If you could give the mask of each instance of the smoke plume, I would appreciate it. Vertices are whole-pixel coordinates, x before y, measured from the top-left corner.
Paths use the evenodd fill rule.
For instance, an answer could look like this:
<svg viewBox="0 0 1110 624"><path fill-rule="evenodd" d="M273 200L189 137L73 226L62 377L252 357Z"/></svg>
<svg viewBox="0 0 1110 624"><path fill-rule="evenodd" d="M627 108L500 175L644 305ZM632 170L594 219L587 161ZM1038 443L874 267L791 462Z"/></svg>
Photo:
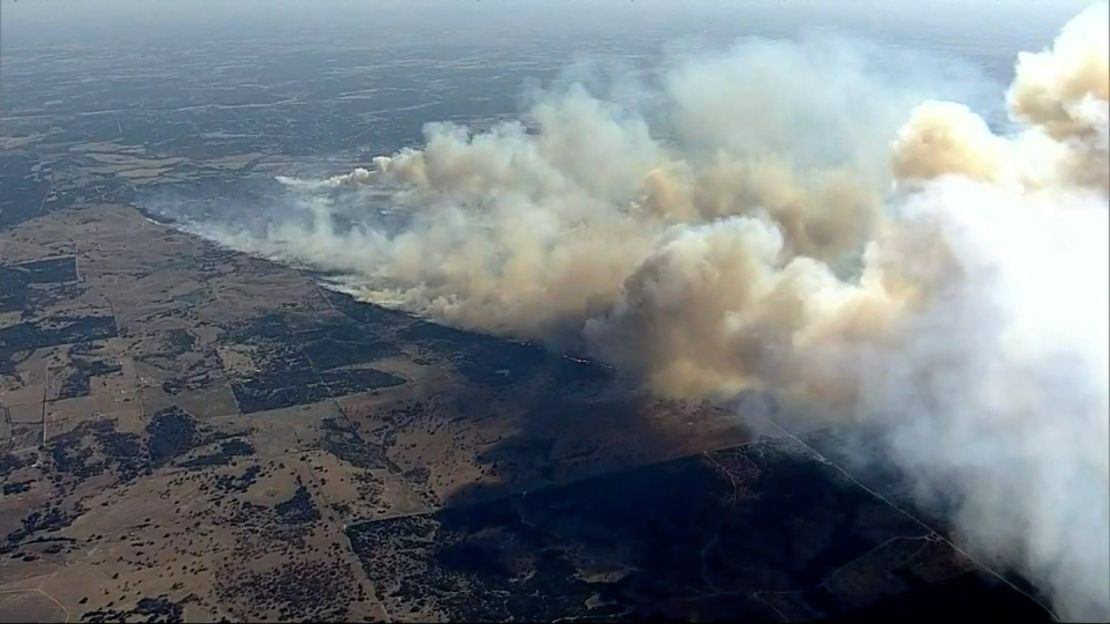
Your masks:
<svg viewBox="0 0 1110 624"><path fill-rule="evenodd" d="M1006 101L1014 131L999 135L971 107L951 101L921 100L923 70L906 79L875 69L857 47L827 42L745 42L723 55L684 58L670 67L643 108L597 97L579 84L538 93L523 119L478 133L454 124L428 124L423 147L376 158L370 167L322 180L280 178L302 208L297 218L274 218L262 232L211 222L196 227L233 247L342 274L342 286L365 300L395 306L466 328L545 341L557 348L584 349L638 377L654 392L675 397L727 399L747 390L770 391L818 418L881 425L894 460L912 476L924 503L940 490L955 504L952 519L960 541L1000 566L1018 570L1038 585L1062 618L1110 619L1110 452L1108 448L1108 195L1110 191L1107 5L1103 2L1074 17L1049 49L1020 55Z"/></svg>

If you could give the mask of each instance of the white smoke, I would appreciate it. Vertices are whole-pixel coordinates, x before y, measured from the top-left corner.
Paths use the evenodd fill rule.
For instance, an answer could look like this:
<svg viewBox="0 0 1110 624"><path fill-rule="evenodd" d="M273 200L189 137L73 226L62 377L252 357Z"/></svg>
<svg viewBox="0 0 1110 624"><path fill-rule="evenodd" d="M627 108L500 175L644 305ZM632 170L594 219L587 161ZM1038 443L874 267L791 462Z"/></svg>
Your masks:
<svg viewBox="0 0 1110 624"><path fill-rule="evenodd" d="M1001 567L1018 567L1048 594L1063 619L1105 620L1110 608L1110 466L1108 444L1108 339L1107 255L1110 228L1105 194L1081 192L1026 197L952 177L911 198L908 219L936 221L964 276L942 286L913 318L897 351L885 352L863 381L863 414L884 424L894 457L915 480L925 502L933 492L955 502L954 521L960 540Z"/></svg>
<svg viewBox="0 0 1110 624"><path fill-rule="evenodd" d="M935 100L912 105L921 90L871 67L854 47L827 44L743 43L726 56L690 58L669 70L654 103L665 112L662 127L634 107L598 99L577 85L539 97L523 123L506 123L480 134L452 124L429 124L424 147L374 159L373 167L323 180L281 179L304 198L311 220L274 222L264 237L209 223L203 231L232 247L345 273L347 287L367 300L404 308L464 327L585 347L668 396L727 398L752 388L771 391L813 414L882 425L896 461L914 477L923 501L940 489L956 505L953 519L961 540L981 554L1032 579L1067 619L1110 619L1110 398L1108 358L1108 95L1107 5L1101 2L1069 22L1051 49L1020 56L1007 101L1017 133L1000 137L967 105ZM370 215L350 227L335 224L367 187L407 218L399 229L380 227ZM352 189L343 207L322 191Z"/></svg>

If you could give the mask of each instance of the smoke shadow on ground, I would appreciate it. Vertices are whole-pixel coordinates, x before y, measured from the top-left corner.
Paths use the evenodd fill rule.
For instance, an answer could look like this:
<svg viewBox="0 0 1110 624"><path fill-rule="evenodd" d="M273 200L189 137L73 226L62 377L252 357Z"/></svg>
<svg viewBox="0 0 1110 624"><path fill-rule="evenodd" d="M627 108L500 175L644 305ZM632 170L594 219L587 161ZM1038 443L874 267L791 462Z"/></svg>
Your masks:
<svg viewBox="0 0 1110 624"><path fill-rule="evenodd" d="M485 490L476 502L459 502L427 514L361 522L349 526L346 533L368 576L385 600L428 604L450 619L473 621L578 617L716 621L810 620L840 614L916 620L915 609L925 606L936 616L1003 614L1009 619L1040 622L1048 618L1037 606L973 568L964 567L948 546L933 538L927 530L858 487L830 465L814 461L796 440L781 437L612 472L536 491L500 492ZM948 592L961 597L960 602L936 599Z"/></svg>
<svg viewBox="0 0 1110 624"><path fill-rule="evenodd" d="M476 453L474 459L488 478L455 490L442 503L451 506L547 488L593 475L640 466L709 449L748 442L751 437L739 419L723 408L655 400L638 388L636 382L603 363L553 352L538 345L466 332L427 322L418 322L400 334L403 341L412 341L452 366L465 383L451 391L451 412L465 419L483 419L495 414L506 434Z"/></svg>

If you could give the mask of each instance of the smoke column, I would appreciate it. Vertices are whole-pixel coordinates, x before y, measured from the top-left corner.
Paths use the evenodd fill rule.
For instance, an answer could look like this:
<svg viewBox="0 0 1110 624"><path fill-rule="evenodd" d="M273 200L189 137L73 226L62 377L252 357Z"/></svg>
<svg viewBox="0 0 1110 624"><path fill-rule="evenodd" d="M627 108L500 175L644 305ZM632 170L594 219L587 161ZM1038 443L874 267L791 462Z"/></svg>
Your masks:
<svg viewBox="0 0 1110 624"><path fill-rule="evenodd" d="M912 477L924 505L940 492L950 501L957 540L999 566L1017 570L1037 584L1065 619L1110 619L1110 481L1108 357L1108 202L1110 135L1107 5L1101 2L1072 19L1049 49L1020 55L1005 104L1014 130L998 135L968 105L920 98L929 72L913 65L904 80L874 71L859 48L830 42L745 41L723 55L687 58L668 69L652 97L654 116L572 85L536 94L524 120L477 133L453 124L428 124L423 147L376 158L371 167L323 180L281 178L302 209L298 218L273 218L264 232L218 223L193 224L197 230L233 248L342 273L342 287L362 298L476 330L542 340L558 348L586 349L665 396L726 399L746 390L770 391L813 418L879 425L892 458ZM383 204L404 217L398 227L384 227L371 216Z"/></svg>

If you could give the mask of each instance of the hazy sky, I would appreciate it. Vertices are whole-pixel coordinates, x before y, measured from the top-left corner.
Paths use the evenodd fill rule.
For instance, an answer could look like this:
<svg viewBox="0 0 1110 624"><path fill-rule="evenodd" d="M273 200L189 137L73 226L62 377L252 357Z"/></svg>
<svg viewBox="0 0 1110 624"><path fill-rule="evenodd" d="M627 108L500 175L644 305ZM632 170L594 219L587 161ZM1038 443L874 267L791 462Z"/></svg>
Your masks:
<svg viewBox="0 0 1110 624"><path fill-rule="evenodd" d="M589 38L644 34L666 37L701 35L712 37L758 33L776 35L817 28L832 28L884 38L929 34L959 47L1008 40L1029 46L1047 42L1063 22L1088 3L1081 0L986 0L979 2L948 0L742 0L614 0L601 2L581 0L243 0L228 2L213 0L0 0L2 47L10 48L29 45L103 41L160 44L265 35L298 38L340 32L369 37L390 36L467 39L508 44L520 39L573 35Z"/></svg>

